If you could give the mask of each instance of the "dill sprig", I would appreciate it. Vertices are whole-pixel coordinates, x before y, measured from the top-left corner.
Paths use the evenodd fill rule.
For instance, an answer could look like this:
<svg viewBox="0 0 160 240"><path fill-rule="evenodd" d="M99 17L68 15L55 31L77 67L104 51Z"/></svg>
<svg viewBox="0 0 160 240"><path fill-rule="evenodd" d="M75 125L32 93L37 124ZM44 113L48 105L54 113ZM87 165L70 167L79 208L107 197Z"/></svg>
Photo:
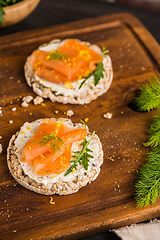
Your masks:
<svg viewBox="0 0 160 240"><path fill-rule="evenodd" d="M144 144L145 146L150 147L155 147L159 145L160 143L160 114L156 115L152 121L151 126L150 124L150 128L147 132L149 136L148 139L149 140L145 143Z"/></svg>
<svg viewBox="0 0 160 240"><path fill-rule="evenodd" d="M76 154L71 157L76 159L74 160L69 161L74 163L70 167L65 174L65 176L66 176L71 173L73 169L77 170L77 165L78 163L83 165L85 170L88 170L89 163L89 159L87 158L93 158L93 156L88 153L93 151L92 150L88 148L88 146L95 132L93 132L89 140L87 142L86 138L83 140L81 144L83 147L81 151L75 151L74 154Z"/></svg>
<svg viewBox="0 0 160 240"><path fill-rule="evenodd" d="M48 60L58 60L56 59L60 60L65 59L67 56L68 55L63 52L58 50L56 50L56 51L49 54Z"/></svg>
<svg viewBox="0 0 160 240"><path fill-rule="evenodd" d="M64 143L63 140L54 133L54 132L53 130L51 134L44 133L42 139L35 142L38 144L40 144L40 147L44 147L48 144L50 143L50 148L54 150L56 153L56 151L60 151L61 146L65 144Z"/></svg>
<svg viewBox="0 0 160 240"><path fill-rule="evenodd" d="M139 111L149 111L158 108L160 108L160 74L157 75L159 76L153 76L152 79L150 79L148 83L143 85L140 89L140 93L139 96L135 97L135 102L134 100L135 105L137 105Z"/></svg>
<svg viewBox="0 0 160 240"><path fill-rule="evenodd" d="M137 207L142 207L155 203L156 200L160 193L160 114L156 115L158 116L155 116L152 122L148 131L147 131L149 135L148 140L144 145L148 147L151 147L151 151L146 155L147 157L147 163L144 164L140 170L138 174L138 180L135 186L136 189L135 196L137 203Z"/></svg>
<svg viewBox="0 0 160 240"><path fill-rule="evenodd" d="M157 114L153 119L147 132L148 134L148 141L144 143L143 142L144 146L151 148L151 151L146 155L147 161L138 172L138 180L135 186L136 191L135 192L135 196L138 207L143 207L155 203L156 199L160 194L160 114ZM135 103L140 111L149 111L155 109L160 109L160 74L157 75L159 76L155 76L150 79L149 82L141 87L139 95L135 99Z"/></svg>
<svg viewBox="0 0 160 240"><path fill-rule="evenodd" d="M156 200L160 193L160 146L156 147L148 154L147 159L148 157L148 162L143 165L138 174L139 179L137 183L135 185L136 190L135 195L135 197L137 204L138 207L142 207L155 203Z"/></svg>

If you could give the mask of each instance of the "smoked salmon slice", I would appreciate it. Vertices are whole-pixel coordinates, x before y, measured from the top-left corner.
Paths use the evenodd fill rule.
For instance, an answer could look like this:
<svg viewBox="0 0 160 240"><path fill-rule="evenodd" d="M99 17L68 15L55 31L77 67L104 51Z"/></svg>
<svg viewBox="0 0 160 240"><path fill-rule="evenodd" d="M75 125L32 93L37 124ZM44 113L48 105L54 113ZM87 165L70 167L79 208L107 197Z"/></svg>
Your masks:
<svg viewBox="0 0 160 240"><path fill-rule="evenodd" d="M50 149L50 142L49 142L45 145L41 145L40 141L45 135L49 135L54 132L57 135L59 131L62 134L64 134L71 130L66 126L65 125L60 123L61 122L57 122L49 120L49 122L47 123L41 123L35 135L30 139L28 141L25 145L24 148L24 159L23 161L27 162L32 160L42 154L43 154Z"/></svg>
<svg viewBox="0 0 160 240"><path fill-rule="evenodd" d="M96 69L96 64L103 60L102 56L91 49L87 46L83 44L79 41L74 39L68 39L56 50L48 52L40 50L34 51L30 57L29 63L33 68L37 76L51 82L60 84L68 82L72 82L87 76ZM53 53L58 55L59 53L59 58L55 59L52 56Z"/></svg>
<svg viewBox="0 0 160 240"><path fill-rule="evenodd" d="M48 123L41 123L35 135L28 141L24 147L24 162L31 161L33 169L33 170L37 175L42 176L48 175L52 173L53 174L59 174L63 172L67 169L70 162L71 156L71 148L73 143L79 141L83 140L86 136L86 130L84 129L72 129L68 127L64 124L50 120ZM44 136L53 134L53 132L58 139L60 139L60 143L58 147L59 148L52 148L50 142L48 142L43 146L41 146L41 141L44 137Z"/></svg>

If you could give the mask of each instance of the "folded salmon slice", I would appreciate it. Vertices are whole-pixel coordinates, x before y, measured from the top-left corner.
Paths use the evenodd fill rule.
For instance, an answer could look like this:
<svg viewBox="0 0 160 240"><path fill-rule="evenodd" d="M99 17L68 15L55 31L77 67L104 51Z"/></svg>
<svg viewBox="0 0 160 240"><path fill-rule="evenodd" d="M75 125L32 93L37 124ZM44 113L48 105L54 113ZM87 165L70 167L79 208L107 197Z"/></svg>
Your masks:
<svg viewBox="0 0 160 240"><path fill-rule="evenodd" d="M60 173L67 169L70 162L71 156L71 147L73 143L74 142L82 140L86 137L86 130L84 129L75 129L66 134L62 136L61 137L62 140L64 144L61 146L60 151L52 151L51 149L44 154L39 156L32 161L34 172L38 175L44 176L45 175Z"/></svg>
<svg viewBox="0 0 160 240"><path fill-rule="evenodd" d="M86 136L86 130L84 129L72 129L66 126L66 125L59 122L55 122L49 119L48 123L41 123L34 137L29 140L24 147L24 157L25 155L24 162L31 161L33 168L34 171L37 175L42 176L48 175L52 173L53 174L59 174L67 170L71 157L71 148L73 143L77 141L83 140ZM53 132L58 139L60 139L58 148L51 147L51 145L49 141L45 146L41 146L41 141L46 134L53 134Z"/></svg>
<svg viewBox="0 0 160 240"><path fill-rule="evenodd" d="M50 52L46 52L41 50L37 50L33 52L29 59L29 63L33 68L37 76L44 79L52 82L61 84L67 82L72 82L87 76L96 69L96 64L102 61L103 59L101 55L97 53L92 50L87 46L81 43L77 40L69 39L64 42L64 44L57 49ZM56 54L60 54L62 57L59 59L51 59L52 53Z"/></svg>
<svg viewBox="0 0 160 240"><path fill-rule="evenodd" d="M23 161L27 162L32 160L42 154L43 154L50 149L50 142L48 142L45 146L41 146L41 141L43 137L52 133L54 133L57 135L58 131L59 132L62 134L64 134L70 131L70 129L66 126L65 125L60 123L61 122L50 121L47 123L41 123L36 133L32 138L28 140L24 147L24 157Z"/></svg>

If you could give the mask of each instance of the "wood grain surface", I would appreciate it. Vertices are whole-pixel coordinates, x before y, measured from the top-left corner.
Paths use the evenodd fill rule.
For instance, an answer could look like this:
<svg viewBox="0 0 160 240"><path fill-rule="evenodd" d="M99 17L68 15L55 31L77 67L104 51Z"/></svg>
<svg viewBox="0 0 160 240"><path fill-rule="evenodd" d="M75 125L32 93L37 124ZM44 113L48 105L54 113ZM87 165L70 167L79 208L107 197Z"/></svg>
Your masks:
<svg viewBox="0 0 160 240"><path fill-rule="evenodd" d="M142 144L147 138L146 132L152 117L157 113L154 111L145 113L134 111L128 106L134 95L134 91L160 70L160 47L151 35L134 16L126 14L116 14L114 15L104 16L46 28L5 36L0 38L0 105L2 109L0 129L1 141L3 149L0 159L0 239L74 239L111 229L142 221L159 216L160 212L160 203L158 199L155 205L141 209L136 207L134 196L134 184L136 180L136 172L146 160L144 156L147 150ZM77 193L66 196L53 195L54 205L50 204L50 197L37 194L22 187L12 178L7 167L6 158L6 151L11 136L20 129L24 122L30 122L39 118L54 117L65 117L64 112L70 109L74 111L73 122L78 122L82 119L89 118L88 124L90 131L95 130L102 142L104 153L104 163L100 174L94 182L81 189ZM54 103L46 99L43 106L30 103L28 108L21 107L21 98L29 94L35 97L35 95L25 82L23 66L28 55L41 44L56 38L71 38L71 37L91 42L108 49L113 62L114 76L113 82L108 92L89 104L84 106ZM112 119L103 119L103 113L112 113ZM16 107L16 111L11 110Z"/></svg>

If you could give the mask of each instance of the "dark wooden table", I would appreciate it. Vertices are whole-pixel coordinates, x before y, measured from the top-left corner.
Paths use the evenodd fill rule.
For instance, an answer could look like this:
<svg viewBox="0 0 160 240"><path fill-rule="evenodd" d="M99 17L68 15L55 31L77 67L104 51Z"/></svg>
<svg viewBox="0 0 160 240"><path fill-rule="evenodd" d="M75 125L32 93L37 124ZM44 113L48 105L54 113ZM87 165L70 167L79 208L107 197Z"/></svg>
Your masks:
<svg viewBox="0 0 160 240"><path fill-rule="evenodd" d="M0 36L8 35L9 34L33 29L42 28L63 23L66 23L74 21L103 15L107 15L117 13L124 13L124 12L132 14L136 16L144 25L151 33L160 45L160 31L159 33L160 25L160 14L157 12L153 12L145 10L118 4L113 4L102 1L94 0L60 0L56 1L50 0L42 0L34 12L27 18L21 22L13 26L5 28L0 28ZM107 231L107 232L102 233L88 237L82 239L90 240L99 239L103 240L103 239L107 240L111 239L113 240L120 239L111 232Z"/></svg>

